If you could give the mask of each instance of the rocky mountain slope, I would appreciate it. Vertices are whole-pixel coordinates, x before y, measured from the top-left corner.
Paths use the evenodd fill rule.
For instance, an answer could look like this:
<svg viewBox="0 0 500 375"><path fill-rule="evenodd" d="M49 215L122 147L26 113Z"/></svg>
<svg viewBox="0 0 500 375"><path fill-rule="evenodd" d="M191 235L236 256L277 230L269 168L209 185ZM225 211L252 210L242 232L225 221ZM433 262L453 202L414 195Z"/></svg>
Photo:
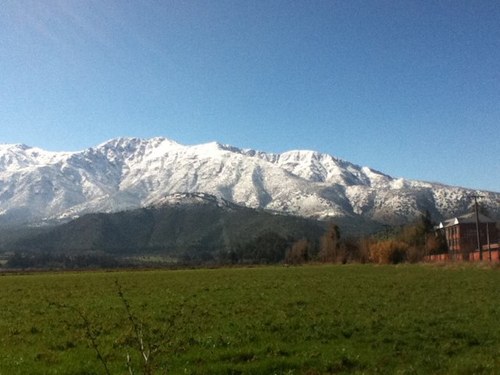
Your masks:
<svg viewBox="0 0 500 375"><path fill-rule="evenodd" d="M471 204L470 195L478 192L482 197L481 201L493 217L500 218L500 193L479 191L433 183L395 178L366 167L361 167L326 154L310 151L291 151L280 154L265 153L213 143L191 146L185 146L164 138L141 139L133 138L118 138L80 152L50 152L23 145L0 145L0 224L28 222L37 223L42 221L77 217L91 212L112 212L158 204L176 193L204 192L252 208L261 208L313 218L344 217L359 217L384 223L398 223L410 220L427 209L436 220L465 212Z"/></svg>

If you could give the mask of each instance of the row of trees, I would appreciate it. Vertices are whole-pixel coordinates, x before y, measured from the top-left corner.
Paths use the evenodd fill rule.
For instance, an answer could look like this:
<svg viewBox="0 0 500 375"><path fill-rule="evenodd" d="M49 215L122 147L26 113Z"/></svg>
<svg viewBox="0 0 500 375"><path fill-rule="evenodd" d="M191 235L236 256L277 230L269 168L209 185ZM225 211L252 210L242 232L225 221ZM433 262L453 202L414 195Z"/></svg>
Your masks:
<svg viewBox="0 0 500 375"><path fill-rule="evenodd" d="M26 253L16 252L9 257L5 265L6 268L29 269L85 269L90 268L94 269L99 268L107 269L123 267L128 267L130 264L121 259L116 258L105 254L79 254L75 255L61 254L54 254L45 252L39 253Z"/></svg>
<svg viewBox="0 0 500 375"><path fill-rule="evenodd" d="M364 246L368 252L370 261L377 263L385 263L418 262L423 260L425 256L435 254L442 253L447 251L447 244L445 238L442 233L434 231L432 223L428 214L421 217L413 223L388 233L383 236L373 237L364 240Z"/></svg>
<svg viewBox="0 0 500 375"><path fill-rule="evenodd" d="M267 264L284 262L288 264L299 264L311 261L332 262L342 261L344 263L351 260L348 252L354 253L350 245L349 241L341 241L340 234L340 230L337 225L331 224L320 239L304 239L295 240L292 238L285 238L274 232L264 233L253 240L243 244L238 244L234 248L227 252L222 252L219 256L220 263L262 263Z"/></svg>
<svg viewBox="0 0 500 375"><path fill-rule="evenodd" d="M285 258L286 262L292 264L304 263L313 260L328 263L342 263L351 262L393 264L405 262L415 263L423 260L426 255L442 253L447 251L447 245L443 234L435 232L428 212L414 222L404 226L387 230L383 233L356 239L341 239L338 226L331 224L319 242L319 250L314 257L314 247L308 240L300 240L293 243Z"/></svg>

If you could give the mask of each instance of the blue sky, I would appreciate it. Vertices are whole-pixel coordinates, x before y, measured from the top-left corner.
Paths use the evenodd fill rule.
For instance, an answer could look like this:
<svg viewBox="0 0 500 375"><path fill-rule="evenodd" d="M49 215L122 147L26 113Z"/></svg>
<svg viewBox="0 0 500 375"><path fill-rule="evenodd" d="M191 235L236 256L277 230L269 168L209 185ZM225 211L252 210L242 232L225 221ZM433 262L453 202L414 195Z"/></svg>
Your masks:
<svg viewBox="0 0 500 375"><path fill-rule="evenodd" d="M400 177L433 181L500 192L500 4L497 0L339 1L219 0L215 1L3 0L0 9L0 143L23 143L51 150L80 150L119 136L155 137L164 136L186 145L214 141L276 153L293 149L314 149Z"/></svg>

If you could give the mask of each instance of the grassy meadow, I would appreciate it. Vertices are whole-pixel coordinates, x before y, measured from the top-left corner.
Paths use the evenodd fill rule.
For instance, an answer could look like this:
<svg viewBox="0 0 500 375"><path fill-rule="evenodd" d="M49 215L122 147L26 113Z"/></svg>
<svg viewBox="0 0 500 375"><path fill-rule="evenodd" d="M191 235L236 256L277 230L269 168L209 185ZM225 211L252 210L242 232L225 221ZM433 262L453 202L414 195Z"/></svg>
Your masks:
<svg viewBox="0 0 500 375"><path fill-rule="evenodd" d="M392 266L357 265L330 265L326 266L234 268L219 269L60 273L42 273L0 276L0 374L125 374L129 373L182 374L318 374L340 373L425 374L500 374L500 269L475 266L440 266L414 265ZM149 355L146 365L143 354Z"/></svg>

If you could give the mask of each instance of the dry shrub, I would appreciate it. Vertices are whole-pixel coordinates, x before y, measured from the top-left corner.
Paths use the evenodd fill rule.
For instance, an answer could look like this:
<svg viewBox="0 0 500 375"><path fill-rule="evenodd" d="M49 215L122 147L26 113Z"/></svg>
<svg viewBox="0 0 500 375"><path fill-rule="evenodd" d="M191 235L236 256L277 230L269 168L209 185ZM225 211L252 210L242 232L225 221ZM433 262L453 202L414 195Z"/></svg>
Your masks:
<svg viewBox="0 0 500 375"><path fill-rule="evenodd" d="M409 246L405 242L389 239L387 240L383 240L371 243L369 246L369 258L371 262L382 264L395 264L403 262L406 260Z"/></svg>
<svg viewBox="0 0 500 375"><path fill-rule="evenodd" d="M340 230L338 226L332 223L329 226L325 234L321 237L320 242L320 250L318 256L320 261L325 262L336 262L340 254Z"/></svg>
<svg viewBox="0 0 500 375"><path fill-rule="evenodd" d="M309 242L305 239L302 239L295 242L287 253L285 258L285 262L289 264L301 264L307 262L309 259L310 248L311 246Z"/></svg>

